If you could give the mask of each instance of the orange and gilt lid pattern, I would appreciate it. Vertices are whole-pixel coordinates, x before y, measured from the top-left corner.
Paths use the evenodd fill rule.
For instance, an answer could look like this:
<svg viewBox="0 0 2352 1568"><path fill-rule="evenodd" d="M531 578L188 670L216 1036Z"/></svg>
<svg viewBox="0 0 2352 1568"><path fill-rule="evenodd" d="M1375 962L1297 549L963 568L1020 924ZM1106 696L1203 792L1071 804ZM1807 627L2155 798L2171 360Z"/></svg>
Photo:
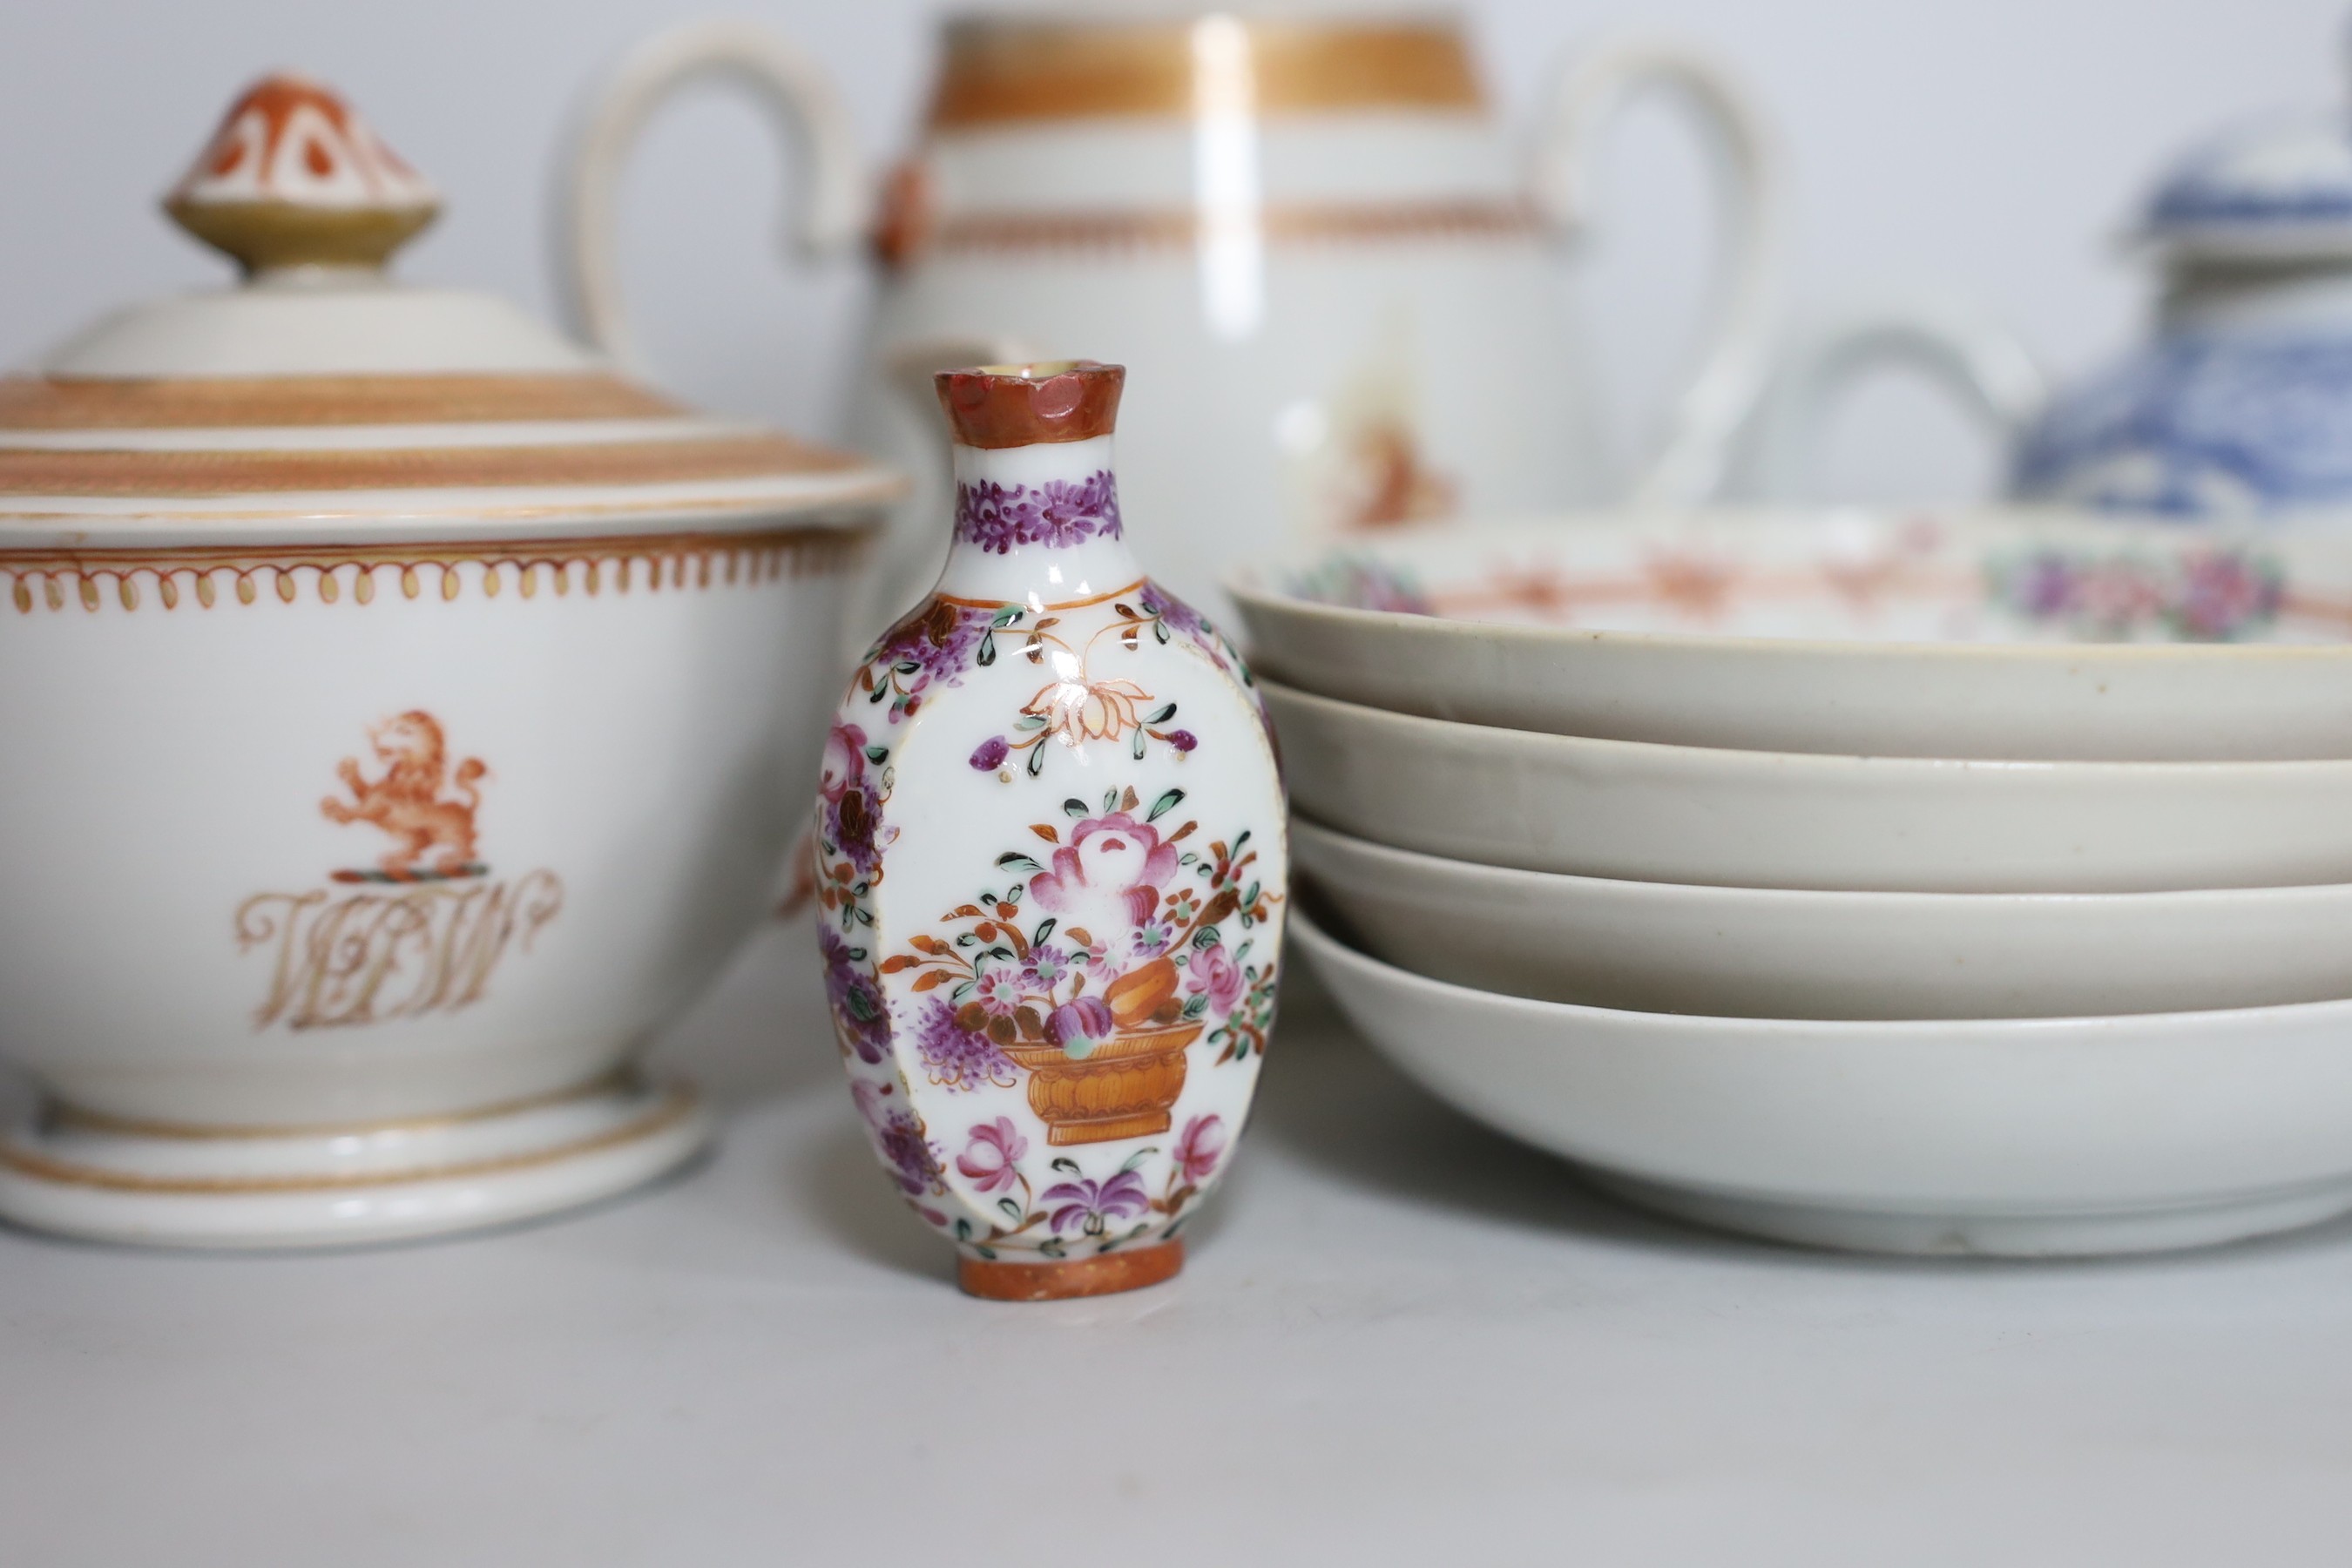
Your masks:
<svg viewBox="0 0 2352 1568"><path fill-rule="evenodd" d="M856 458L752 426L694 414L493 299L394 285L382 272L394 250L438 213L437 192L333 89L303 76L279 73L246 89L163 205L182 227L236 258L247 275L243 288L139 307L91 330L110 344L98 373L70 346L41 371L0 378L0 521L169 514L365 517L373 514L464 516L471 496L486 514L530 508L676 517L699 527L714 516L872 505L896 493L896 480ZM192 355L174 346L200 341L237 350L269 333L295 346L282 374L209 374L217 348ZM448 368L415 357L416 322L456 346ZM349 363L315 363L321 318L354 347ZM142 315L161 325L155 363L140 360Z"/></svg>
<svg viewBox="0 0 2352 1568"><path fill-rule="evenodd" d="M339 94L307 77L284 72L257 81L233 104L213 137L164 202L167 210L188 231L231 255L248 269L302 265L379 265L439 213L439 195Z"/></svg>

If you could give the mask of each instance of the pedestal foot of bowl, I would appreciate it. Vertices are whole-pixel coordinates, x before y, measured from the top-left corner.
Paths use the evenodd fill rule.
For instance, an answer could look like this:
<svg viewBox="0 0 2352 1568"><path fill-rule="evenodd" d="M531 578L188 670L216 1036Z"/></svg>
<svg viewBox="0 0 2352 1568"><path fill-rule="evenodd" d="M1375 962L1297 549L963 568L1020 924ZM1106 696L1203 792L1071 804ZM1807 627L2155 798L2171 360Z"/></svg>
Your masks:
<svg viewBox="0 0 2352 1568"><path fill-rule="evenodd" d="M2029 1258L2093 1257L2174 1250L2221 1244L2317 1224L2352 1211L2352 1181L2336 1181L2221 1201L2167 1206L2005 1213L1917 1213L1795 1203L1683 1187L1586 1167L1593 1184L1635 1205L1709 1226L1801 1245L1846 1251L1903 1255Z"/></svg>
<svg viewBox="0 0 2352 1568"><path fill-rule="evenodd" d="M708 1143L711 1121L690 1086L617 1075L579 1091L476 1113L410 1121L295 1129L212 1129L124 1121L47 1104L0 1129L0 1218L32 1228L100 1241L191 1247L292 1248L399 1240L486 1227L548 1215L620 1194L673 1170Z"/></svg>
<svg viewBox="0 0 2352 1568"><path fill-rule="evenodd" d="M1118 1293L1154 1285L1174 1277L1183 1266L1184 1243L1180 1238L1082 1258L1035 1263L998 1261L962 1255L959 1263L959 1284L966 1293L984 1299L1014 1301L1042 1301Z"/></svg>

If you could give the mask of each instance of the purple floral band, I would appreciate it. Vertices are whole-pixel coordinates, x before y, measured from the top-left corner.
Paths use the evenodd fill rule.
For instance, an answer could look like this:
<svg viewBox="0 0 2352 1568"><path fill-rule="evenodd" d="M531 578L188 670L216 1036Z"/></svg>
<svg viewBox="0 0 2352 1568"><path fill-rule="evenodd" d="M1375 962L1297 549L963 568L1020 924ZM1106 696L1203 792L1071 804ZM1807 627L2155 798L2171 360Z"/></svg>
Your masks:
<svg viewBox="0 0 2352 1568"><path fill-rule="evenodd" d="M1097 536L1118 540L1123 533L1114 477L1107 468L1078 481L1051 480L1041 487L1008 486L990 481L958 485L955 537L1001 555L1015 545L1041 544L1057 548L1073 546Z"/></svg>

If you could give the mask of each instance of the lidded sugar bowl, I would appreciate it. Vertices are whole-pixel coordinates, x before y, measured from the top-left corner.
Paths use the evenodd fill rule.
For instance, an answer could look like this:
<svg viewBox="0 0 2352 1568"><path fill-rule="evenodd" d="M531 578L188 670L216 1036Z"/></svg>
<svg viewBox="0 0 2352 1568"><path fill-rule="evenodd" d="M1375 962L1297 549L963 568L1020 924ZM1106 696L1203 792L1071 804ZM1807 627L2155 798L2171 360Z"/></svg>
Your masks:
<svg viewBox="0 0 2352 1568"><path fill-rule="evenodd" d="M241 263L237 286L129 308L0 386L0 1058L37 1084L41 1102L0 1129L0 1216L82 1237L192 1245L297 1246L424 1235L536 1215L623 1191L677 1165L705 1141L708 1121L685 1086L649 1080L632 1065L652 1035L703 987L770 905L835 693L842 590L895 482L861 461L683 410L492 297L393 282L385 261L436 214L436 194L331 89L279 75L243 96L165 205L181 226Z"/></svg>

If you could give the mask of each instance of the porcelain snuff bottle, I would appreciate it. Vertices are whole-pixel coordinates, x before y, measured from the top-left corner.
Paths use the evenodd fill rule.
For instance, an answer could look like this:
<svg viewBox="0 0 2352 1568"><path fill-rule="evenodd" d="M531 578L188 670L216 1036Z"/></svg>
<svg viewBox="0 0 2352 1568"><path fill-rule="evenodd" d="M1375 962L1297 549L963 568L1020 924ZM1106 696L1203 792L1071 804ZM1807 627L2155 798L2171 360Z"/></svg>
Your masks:
<svg viewBox="0 0 2352 1568"><path fill-rule="evenodd" d="M959 1247L962 1287L979 1296L1036 1300L1129 1289L1171 1277L1181 1265L1180 1229L1220 1173L1242 1129L1272 1022L1287 868L1283 799L1264 712L1238 652L1213 626L1144 574L1126 542L1110 450L1123 368L1071 363L945 372L936 381L954 440L954 540L937 587L875 645L854 677L829 735L814 831L821 943L839 1047L875 1150L917 1214Z"/></svg>

